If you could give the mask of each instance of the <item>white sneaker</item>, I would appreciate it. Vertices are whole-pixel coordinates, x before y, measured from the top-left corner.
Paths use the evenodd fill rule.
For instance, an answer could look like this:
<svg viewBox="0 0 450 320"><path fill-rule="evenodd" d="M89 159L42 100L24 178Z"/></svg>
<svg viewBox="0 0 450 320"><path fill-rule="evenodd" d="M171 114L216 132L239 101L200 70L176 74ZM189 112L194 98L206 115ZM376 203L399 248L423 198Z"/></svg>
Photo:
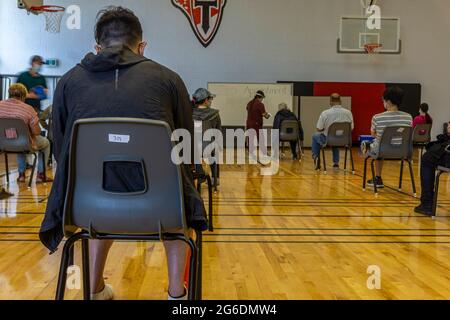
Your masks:
<svg viewBox="0 0 450 320"><path fill-rule="evenodd" d="M95 294L91 294L91 300L98 300L98 301L102 300L106 301L109 300L113 300L114 296L113 287L107 284L106 284L104 289L100 292Z"/></svg>
<svg viewBox="0 0 450 320"><path fill-rule="evenodd" d="M188 299L188 291L185 287L185 295L181 297L176 298L172 297L169 293L168 296L168 301L187 301Z"/></svg>

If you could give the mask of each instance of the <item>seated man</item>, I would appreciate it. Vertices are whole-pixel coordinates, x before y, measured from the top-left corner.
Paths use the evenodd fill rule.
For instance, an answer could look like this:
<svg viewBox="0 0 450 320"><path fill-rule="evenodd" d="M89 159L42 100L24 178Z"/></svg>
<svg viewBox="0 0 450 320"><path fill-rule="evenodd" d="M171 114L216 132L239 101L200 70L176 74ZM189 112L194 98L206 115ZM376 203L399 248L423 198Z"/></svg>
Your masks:
<svg viewBox="0 0 450 320"><path fill-rule="evenodd" d="M331 94L330 102L331 108L323 112L320 117L317 124L317 130L318 132L313 135L312 140L312 152L316 170L320 170L320 153L321 147L326 145L328 132L329 129L332 124L337 123L347 122L352 124L352 129L354 128L354 124L352 112L342 107L341 96L337 93ZM339 168L340 157L338 148L333 148L333 158L334 168Z"/></svg>
<svg viewBox="0 0 450 320"><path fill-rule="evenodd" d="M421 185L422 187L421 204L415 208L415 212L431 216L434 196L435 176L436 168L439 166L450 168L450 122L448 126L447 134L440 135L437 137L437 141L429 143L427 147L427 152L423 155L421 165Z"/></svg>
<svg viewBox="0 0 450 320"><path fill-rule="evenodd" d="M391 87L386 89L383 96L384 106L386 111L383 113L375 115L372 120L371 133L375 139L371 144L365 143L362 144L362 150L364 155L375 157L378 155L380 142L386 127L401 126L407 126L411 127L413 120L410 114L398 110L402 104L404 96L404 93L402 89L398 87ZM382 178L383 160L376 160L376 176L374 182L372 179L368 181L368 185L373 187L376 182L378 188L384 188L384 184Z"/></svg>
<svg viewBox="0 0 450 320"><path fill-rule="evenodd" d="M22 119L29 128L29 137L33 150L39 151L38 173L36 181L38 183L49 181L45 178L44 169L44 163L47 163L50 155L50 143L45 137L41 136L41 129L39 125L39 119L35 110L30 106L25 103L28 92L25 86L21 84L13 84L9 89L9 99L0 102L0 118L17 119ZM22 154L17 155L19 176L18 181L19 183L25 182L26 160L26 156Z"/></svg>
<svg viewBox="0 0 450 320"><path fill-rule="evenodd" d="M216 129L220 131L222 130L221 121L220 115L218 110L211 108L213 100L216 96L208 91L207 89L201 88L194 93L193 98L194 109L193 110L193 116L194 120L202 122L204 127L203 130L208 129ZM217 175L217 185L220 185L219 178L219 166L216 162L211 165L211 171L214 172L215 171ZM203 170L200 165L196 166L196 170L200 172ZM203 150L210 143L205 141L203 144ZM213 181L213 184L215 184L214 177L212 177ZM213 154L211 155L214 157L217 155Z"/></svg>
<svg viewBox="0 0 450 320"><path fill-rule="evenodd" d="M115 117L136 118L157 120L166 122L173 129L186 129L193 138L194 127L192 111L188 93L184 83L178 74L144 56L146 43L143 39L143 29L138 17L129 9L112 6L99 12L95 33L97 54L88 53L83 61L62 77L56 89L54 97L52 122L55 156L58 165L54 184L48 202L45 217L40 230L40 239L45 246L54 253L63 238L63 210L65 202L65 188L68 176L67 170L71 131L75 122L80 119L102 117ZM187 292L184 286L185 269L189 248L183 241L164 242L168 262L169 284L169 299L187 300ZM113 300L113 289L105 283L103 274L108 254L113 242L90 240L91 267L91 291L93 300ZM191 228L206 230L208 226L203 201L194 186L188 163L181 166L187 224ZM133 176L134 166L124 164L119 171L110 166L105 172L106 178L116 175L120 178L110 186L112 190L139 190L141 181L132 178L129 186L126 182L128 177Z"/></svg>
<svg viewBox="0 0 450 320"><path fill-rule="evenodd" d="M298 122L298 119L296 115L291 111L289 109L286 103L281 103L279 106L279 110L275 117L274 121L273 128L274 129L280 130L283 122L287 120L293 120ZM298 159L297 150L297 144L295 141L291 141L290 144L293 157L294 161ZM300 129L299 131L299 140L300 138Z"/></svg>

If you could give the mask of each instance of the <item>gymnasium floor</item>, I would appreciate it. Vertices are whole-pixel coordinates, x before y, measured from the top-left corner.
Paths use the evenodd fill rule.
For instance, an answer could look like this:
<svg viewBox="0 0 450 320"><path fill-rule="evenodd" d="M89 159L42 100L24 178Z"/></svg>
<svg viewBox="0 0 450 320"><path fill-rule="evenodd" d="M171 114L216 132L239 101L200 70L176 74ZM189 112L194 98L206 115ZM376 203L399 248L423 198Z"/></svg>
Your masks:
<svg viewBox="0 0 450 320"><path fill-rule="evenodd" d="M203 272L204 299L450 299L450 176L443 176L438 217L434 219L414 214L412 209L419 202L411 196L410 178L406 176L404 193L399 193L393 188L385 188L376 199L371 191L362 192L362 160L355 154L357 175L332 170L326 175L313 171L313 164L308 150L302 163L282 160L280 174L272 177L261 177L257 166L223 166L220 191L215 200L216 232L205 234ZM53 299L60 256L60 251L51 257L39 242L37 233L45 208L50 185L34 188L30 191L13 183L10 188L16 197L1 201L0 224L0 299ZM113 247L106 270L107 282L113 285L117 299L166 299L167 280L162 244L121 242ZM381 290L369 290L366 284L368 277L367 268L372 265L380 266L382 274ZM385 185L397 186L399 167L398 163L388 163L384 172ZM81 291L68 290L66 299L81 299ZM414 171L419 184L416 158Z"/></svg>

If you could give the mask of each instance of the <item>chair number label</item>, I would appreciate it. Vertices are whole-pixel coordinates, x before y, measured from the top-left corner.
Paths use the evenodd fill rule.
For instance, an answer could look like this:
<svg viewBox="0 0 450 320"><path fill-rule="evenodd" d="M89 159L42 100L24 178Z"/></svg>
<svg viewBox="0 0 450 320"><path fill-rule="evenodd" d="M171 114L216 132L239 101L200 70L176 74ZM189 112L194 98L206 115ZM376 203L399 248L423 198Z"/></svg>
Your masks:
<svg viewBox="0 0 450 320"><path fill-rule="evenodd" d="M109 134L109 142L112 143L124 143L126 144L130 142L130 137L131 136L127 135Z"/></svg>

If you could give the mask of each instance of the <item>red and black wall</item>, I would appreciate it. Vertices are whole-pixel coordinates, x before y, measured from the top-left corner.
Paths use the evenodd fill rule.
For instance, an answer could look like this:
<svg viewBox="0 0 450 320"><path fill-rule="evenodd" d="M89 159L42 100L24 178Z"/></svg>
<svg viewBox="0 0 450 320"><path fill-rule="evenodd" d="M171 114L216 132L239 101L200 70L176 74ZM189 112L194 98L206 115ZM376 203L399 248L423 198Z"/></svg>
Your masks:
<svg viewBox="0 0 450 320"><path fill-rule="evenodd" d="M353 133L353 138L356 142L359 136L370 134L371 121L373 116L378 113L384 112L382 96L386 88L396 86L402 88L405 92L405 100L400 110L410 113L414 118L418 113L419 107L421 103L421 84L393 83L366 83L344 82L303 82L279 81L279 83L293 83L294 87L294 96L302 97L305 96L328 96L334 93L338 93L342 96L352 97L352 111L355 123L355 129ZM300 115L301 105L299 105L299 113Z"/></svg>

